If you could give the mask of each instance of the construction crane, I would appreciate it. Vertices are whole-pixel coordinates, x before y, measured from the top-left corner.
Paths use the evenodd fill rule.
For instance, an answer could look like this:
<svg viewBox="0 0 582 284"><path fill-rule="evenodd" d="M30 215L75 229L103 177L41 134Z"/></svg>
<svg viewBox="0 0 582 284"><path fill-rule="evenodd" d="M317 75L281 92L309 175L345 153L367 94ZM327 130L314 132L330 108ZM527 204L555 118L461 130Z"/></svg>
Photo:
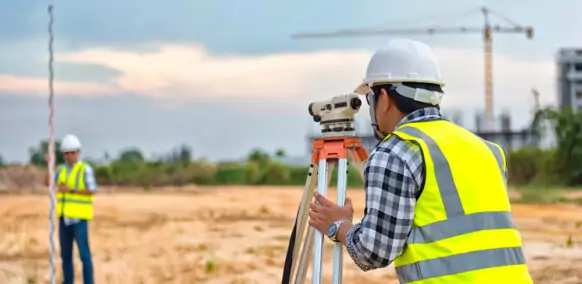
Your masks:
<svg viewBox="0 0 582 284"><path fill-rule="evenodd" d="M496 12L484 7L480 7L484 20L484 27L456 27L426 28L420 29L416 28L404 29L349 29L326 33L300 33L292 35L292 39L327 38L352 37L372 36L398 34L427 34L431 35L435 34L472 33L482 33L484 42L484 56L485 116L486 131L494 132L493 91L492 42L492 33L524 33L529 40L533 37L533 28L530 26L524 26L517 24ZM504 27L497 25L494 26L490 24L489 16L491 14L511 25L508 27Z"/></svg>

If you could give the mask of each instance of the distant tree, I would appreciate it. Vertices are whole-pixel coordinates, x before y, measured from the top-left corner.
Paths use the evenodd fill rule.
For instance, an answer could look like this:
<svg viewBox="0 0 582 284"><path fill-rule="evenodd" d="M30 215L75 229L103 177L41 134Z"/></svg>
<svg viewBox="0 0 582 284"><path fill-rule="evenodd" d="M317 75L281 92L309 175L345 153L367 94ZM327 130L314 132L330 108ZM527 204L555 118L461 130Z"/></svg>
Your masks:
<svg viewBox="0 0 582 284"><path fill-rule="evenodd" d="M289 184L291 177L290 168L281 163L277 162L273 162L267 166L261 182L262 184L271 185L278 185Z"/></svg>
<svg viewBox="0 0 582 284"><path fill-rule="evenodd" d="M248 157L248 161L252 162L256 162L258 164L262 166L267 164L270 162L271 158L268 153L260 149L253 149L249 155Z"/></svg>
<svg viewBox="0 0 582 284"><path fill-rule="evenodd" d="M169 161L175 163L179 163L185 166L187 166L192 160L192 151L190 147L184 144L182 144L174 149L171 154L170 157Z"/></svg>
<svg viewBox="0 0 582 284"><path fill-rule="evenodd" d="M106 164L110 162L110 154L106 151L103 156L103 159Z"/></svg>
<svg viewBox="0 0 582 284"><path fill-rule="evenodd" d="M46 165L46 155L48 154L49 142L46 140L42 140L38 146L29 148L29 164L37 165L45 167ZM59 151L60 147L60 141L55 141L54 150L55 148L56 165L64 164L64 158L61 152Z"/></svg>
<svg viewBox="0 0 582 284"><path fill-rule="evenodd" d="M276 157L281 158L286 157L286 153L285 150L281 149L277 149L279 150L276 150L275 155Z"/></svg>
<svg viewBox="0 0 582 284"><path fill-rule="evenodd" d="M562 177L568 185L582 185L582 112L573 112L571 108L562 109L548 108L544 108L536 111L532 124L530 128L533 132L540 134L544 132L545 127L551 127L554 133L556 141L555 166L556 170Z"/></svg>
<svg viewBox="0 0 582 284"><path fill-rule="evenodd" d="M134 147L123 150L120 154L120 155L118 159L118 162L125 163L139 163L145 161L145 159L140 149L136 148L137 147Z"/></svg>
<svg viewBox="0 0 582 284"><path fill-rule="evenodd" d="M7 165L6 164L2 156L0 154L0 167Z"/></svg>

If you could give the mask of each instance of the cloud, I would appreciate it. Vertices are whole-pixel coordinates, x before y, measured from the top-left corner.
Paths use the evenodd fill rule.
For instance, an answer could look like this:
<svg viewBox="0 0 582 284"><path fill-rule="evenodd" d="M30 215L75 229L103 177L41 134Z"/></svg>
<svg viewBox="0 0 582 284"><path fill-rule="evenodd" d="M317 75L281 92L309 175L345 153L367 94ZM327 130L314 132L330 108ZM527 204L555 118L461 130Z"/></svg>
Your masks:
<svg viewBox="0 0 582 284"><path fill-rule="evenodd" d="M48 92L48 79L44 79L35 77L19 77L11 75L6 75L0 74L0 91L7 93L20 93L41 96L45 96ZM111 94L117 91L115 88L107 85L95 83L82 83L56 80L54 84L54 91L60 95L85 96L92 96L106 94Z"/></svg>
<svg viewBox="0 0 582 284"><path fill-rule="evenodd" d="M354 87L358 83L354 79L361 75L365 67L364 63L370 52L362 50L351 50L345 51L327 50L310 53L284 53L250 57L228 56L217 57L210 55L200 46L168 45L163 47L157 53L139 54L103 49L95 49L61 55L62 60L74 63L90 63L102 65L122 71L122 75L117 78L116 84L125 91L158 98L203 98L207 97L220 98L234 98L249 97L265 99L303 99L311 97L316 93L327 95L344 92Z"/></svg>
<svg viewBox="0 0 582 284"><path fill-rule="evenodd" d="M112 84L85 83L56 80L57 96L62 98L56 116L59 131L76 133L95 143L93 155L98 155L106 150L118 149L130 145L138 145L149 152L167 149L178 141L189 141L196 150L212 157L225 157L240 156L253 147L273 148L282 147L294 153L303 153L306 149L304 134L309 128L319 129L307 116L308 101L323 99L352 90L362 79L372 50L323 50L318 52L274 54L259 56L211 56L201 46L178 45L165 45L155 52L137 53L99 48L57 55L58 60L72 64L98 64L121 71ZM542 103L554 101L554 63L550 61L532 61L518 60L496 53L494 60L495 107L497 111L507 108L511 111L514 129L527 124L532 103L531 88L535 87L540 91ZM8 141L1 146L15 153L20 150L24 158L26 152L18 147L36 142L46 131L46 119L41 118L46 111L46 101L21 95L31 93L46 96L47 79L0 75L0 92L12 93L23 100L3 100L0 121L0 128L8 130L11 137L21 137L13 143ZM443 110L463 110L464 125L472 130L471 112L483 106L483 57L480 50L434 48L441 67L446 84ZM367 107L363 106L357 117L359 132L369 132ZM237 147L232 147L224 137L224 128L232 137L239 137ZM161 109L162 103L172 103L171 109ZM92 114L112 111L104 117ZM77 97L94 97L88 101ZM88 124L91 131L85 133ZM186 103L176 98L191 101Z"/></svg>
<svg viewBox="0 0 582 284"><path fill-rule="evenodd" d="M257 56L212 56L200 45L163 45L157 51L149 53L135 53L104 48L87 49L83 51L59 54L58 59L64 62L79 64L96 64L120 71L112 85L59 82L57 88L60 92L78 95L89 95L125 92L153 98L168 100L246 99L251 100L279 100L295 102L326 98L351 91L362 79L369 59L373 52L369 50L325 50L307 53L282 53ZM496 107L527 107L532 105L531 87L537 88L542 95L542 103L554 101L554 63L550 61L529 61L513 59L502 54L494 54L494 101ZM443 77L447 83L445 90L447 94L443 102L444 108L480 108L484 101L483 88L483 53L479 50L442 48L436 48L435 53L441 65ZM0 91L21 92L46 92L46 80L8 76L0 76Z"/></svg>

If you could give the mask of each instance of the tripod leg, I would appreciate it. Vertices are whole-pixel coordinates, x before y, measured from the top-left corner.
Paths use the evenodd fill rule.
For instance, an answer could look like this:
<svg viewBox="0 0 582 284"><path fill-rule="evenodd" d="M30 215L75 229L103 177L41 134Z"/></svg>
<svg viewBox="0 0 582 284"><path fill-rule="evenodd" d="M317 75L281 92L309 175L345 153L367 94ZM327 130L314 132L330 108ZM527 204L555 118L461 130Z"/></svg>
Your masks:
<svg viewBox="0 0 582 284"><path fill-rule="evenodd" d="M316 180L313 176L317 173L318 165L314 163L312 163L308 172L304 189L298 210L291 238L289 242L283 275L282 284L287 284L292 283L293 277L299 261L298 256L299 251L304 236L307 218L309 210L309 204L312 199L313 191L315 190Z"/></svg>
<svg viewBox="0 0 582 284"><path fill-rule="evenodd" d="M347 179L347 158L340 158L338 162L338 166L337 195L337 204L340 206L344 206L346 197ZM333 267L332 284L342 284L343 268L343 249L341 243L334 243L333 263Z"/></svg>
<svg viewBox="0 0 582 284"><path fill-rule="evenodd" d="M313 252L313 245L314 233L315 229L309 225L305 238L305 242L300 258L299 266L295 280L294 284L303 284L305 280L307 272L307 268L309 267L309 257ZM333 168L334 168L332 164L328 164L326 176L327 176L327 184L329 184L332 176ZM313 195L313 190L316 188L312 188L310 194Z"/></svg>
<svg viewBox="0 0 582 284"><path fill-rule="evenodd" d="M305 241L302 252L300 256L300 259L297 273L294 284L304 284L307 272L309 265L309 258L313 251L314 228L310 226L307 230L306 236L305 237Z"/></svg>
<svg viewBox="0 0 582 284"><path fill-rule="evenodd" d="M314 235L314 248L312 276L312 284L321 284L322 280L322 268L323 246L323 234L317 230L315 230ZM318 174L317 189L318 193L325 197L327 196L327 181L325 176L327 164L327 159L320 159L319 162Z"/></svg>

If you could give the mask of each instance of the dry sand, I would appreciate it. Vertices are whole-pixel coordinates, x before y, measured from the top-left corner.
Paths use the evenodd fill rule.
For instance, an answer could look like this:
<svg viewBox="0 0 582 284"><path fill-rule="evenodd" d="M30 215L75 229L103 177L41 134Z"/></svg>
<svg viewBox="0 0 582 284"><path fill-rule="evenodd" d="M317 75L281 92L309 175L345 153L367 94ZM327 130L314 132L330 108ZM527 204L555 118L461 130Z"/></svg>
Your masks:
<svg viewBox="0 0 582 284"><path fill-rule="evenodd" d="M230 187L221 189L211 188L194 189L187 192L146 192L102 193L96 200L96 218L90 225L90 241L93 254L96 283L204 283L208 284L251 283L280 283L287 243L301 194L302 188ZM514 215L523 237L530 270L537 283L582 283L582 207L573 205L531 205L513 204ZM1 195L0 200L0 284L49 283L48 229L48 197L41 195ZM359 270L345 252L344 257L344 283L397 283L393 267L363 273ZM361 190L348 192L354 201L357 219L362 218L364 194ZM324 271L325 284L331 282L331 243L327 240ZM61 279L57 232L55 232L57 279ZM81 283L81 261L75 256L76 283Z"/></svg>

